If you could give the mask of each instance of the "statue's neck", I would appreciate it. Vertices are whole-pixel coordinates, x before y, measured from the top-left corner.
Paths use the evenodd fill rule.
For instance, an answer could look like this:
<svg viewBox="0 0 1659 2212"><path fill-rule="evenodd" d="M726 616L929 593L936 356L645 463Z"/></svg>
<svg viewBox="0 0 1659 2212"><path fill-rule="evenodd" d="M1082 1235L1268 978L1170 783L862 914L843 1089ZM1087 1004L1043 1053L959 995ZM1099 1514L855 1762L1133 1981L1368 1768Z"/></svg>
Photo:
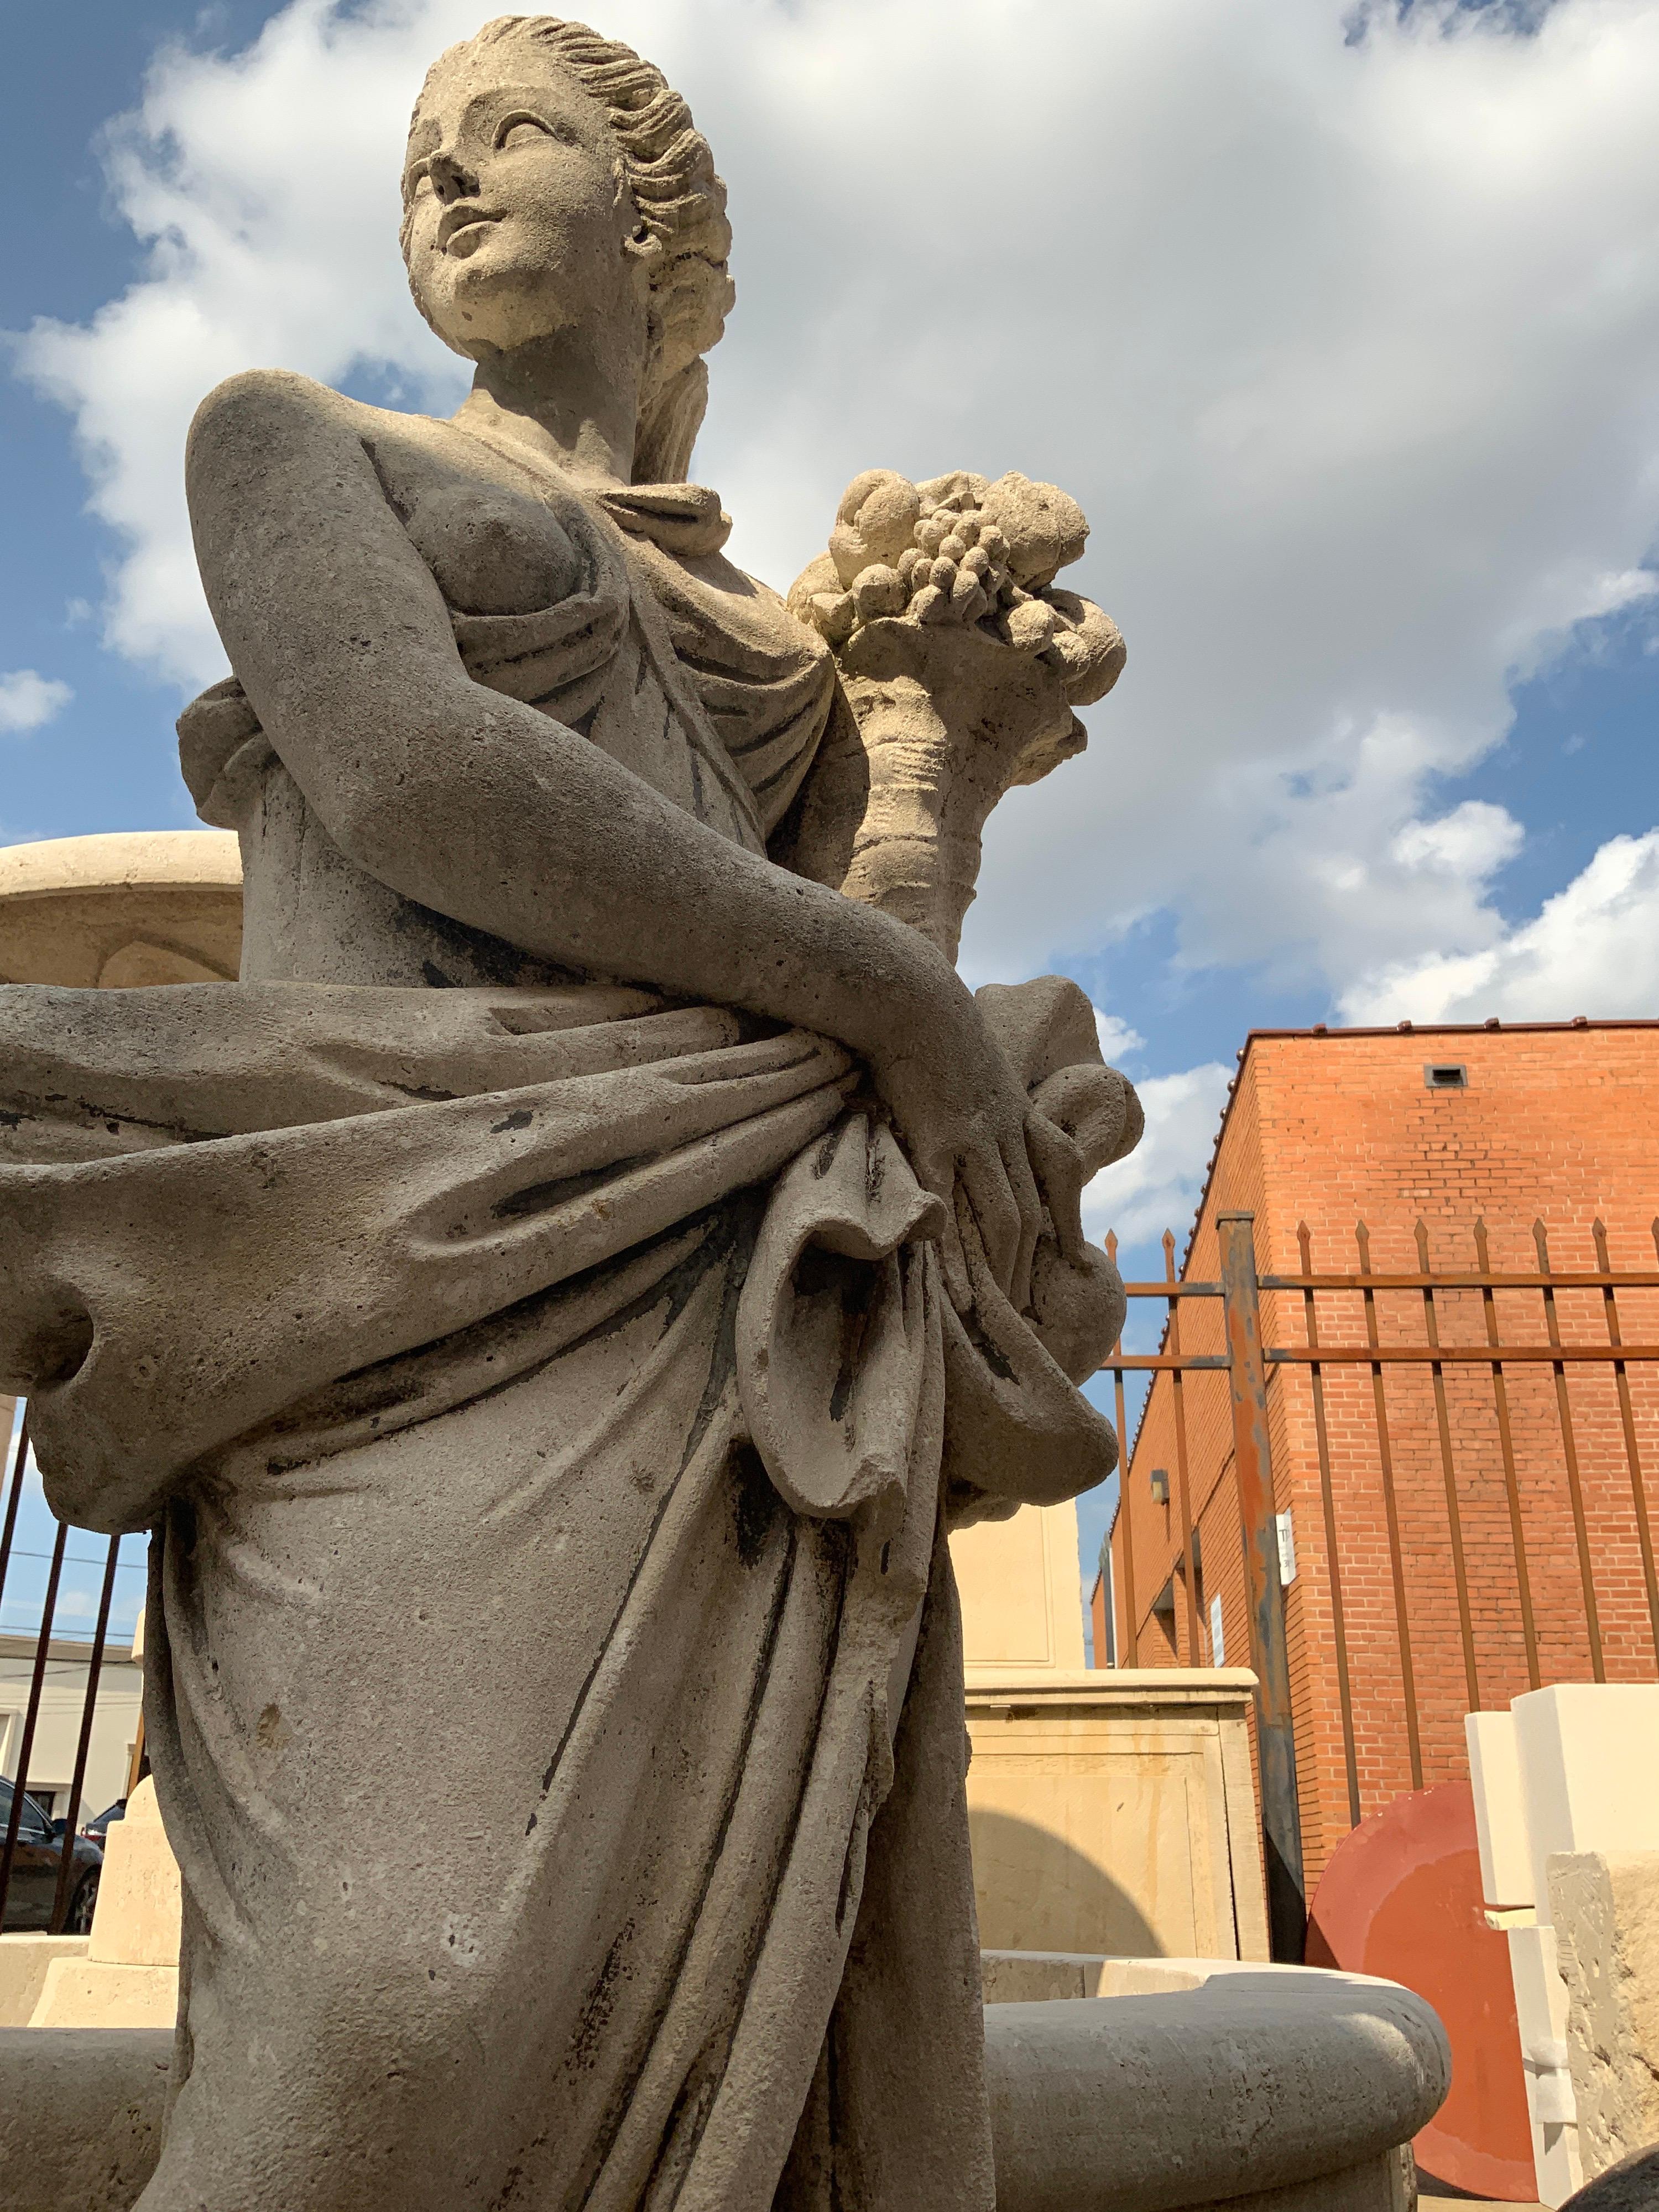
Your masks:
<svg viewBox="0 0 1659 2212"><path fill-rule="evenodd" d="M639 375L636 363L603 357L611 349L597 347L574 333L561 332L477 362L472 390L454 418L459 424L501 443L515 445L580 482L610 489L630 483L637 421Z"/></svg>

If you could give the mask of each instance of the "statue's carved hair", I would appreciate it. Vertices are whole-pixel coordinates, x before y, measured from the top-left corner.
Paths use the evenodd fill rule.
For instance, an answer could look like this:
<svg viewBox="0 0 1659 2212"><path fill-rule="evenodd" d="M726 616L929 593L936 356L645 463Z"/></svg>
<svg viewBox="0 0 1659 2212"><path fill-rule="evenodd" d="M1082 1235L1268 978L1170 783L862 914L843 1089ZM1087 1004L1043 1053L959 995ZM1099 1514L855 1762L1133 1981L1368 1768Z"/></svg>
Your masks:
<svg viewBox="0 0 1659 2212"><path fill-rule="evenodd" d="M509 42L529 44L569 76L604 111L618 152L620 171L645 230L661 245L651 285L648 332L633 473L635 483L684 481L707 404L708 374L703 356L720 339L735 294L726 265L731 240L724 184L714 172L708 142L696 130L689 108L657 69L625 46L574 22L541 15L498 17L440 57L428 75L416 114L436 79L480 48Z"/></svg>

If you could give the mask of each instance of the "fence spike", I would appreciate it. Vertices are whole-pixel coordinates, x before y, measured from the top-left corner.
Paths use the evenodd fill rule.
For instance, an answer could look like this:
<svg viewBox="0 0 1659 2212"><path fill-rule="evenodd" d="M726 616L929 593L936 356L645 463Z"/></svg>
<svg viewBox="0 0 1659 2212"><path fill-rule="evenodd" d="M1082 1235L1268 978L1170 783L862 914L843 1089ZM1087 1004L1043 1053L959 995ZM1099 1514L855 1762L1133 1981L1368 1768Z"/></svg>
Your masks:
<svg viewBox="0 0 1659 2212"><path fill-rule="evenodd" d="M1431 1272L1428 1231L1423 1219L1419 1217L1415 1224L1414 1236L1419 1262L1419 1272L1425 1274Z"/></svg>
<svg viewBox="0 0 1659 2212"><path fill-rule="evenodd" d="M1604 1274L1611 1272L1608 1242L1605 1224L1599 1217L1592 1224L1592 1233L1596 1252L1598 1268Z"/></svg>
<svg viewBox="0 0 1659 2212"><path fill-rule="evenodd" d="M1476 1252L1478 1270L1482 1273L1491 1273L1489 1255L1488 1232L1483 1217L1477 1216L1474 1224L1473 1232ZM1659 1221L1656 1221L1656 1231L1659 1232ZM1659 1235L1655 1240L1659 1246Z"/></svg>
<svg viewBox="0 0 1659 2212"><path fill-rule="evenodd" d="M1371 1272L1370 1249L1370 1234L1368 1226L1362 1219L1355 1224L1355 1237L1361 1264L1361 1273L1369 1275Z"/></svg>
<svg viewBox="0 0 1659 2212"><path fill-rule="evenodd" d="M1551 1271L1547 1231L1540 1218L1534 1219L1533 1225L1533 1235L1539 1261L1540 1272L1547 1273Z"/></svg>
<svg viewBox="0 0 1659 2212"><path fill-rule="evenodd" d="M1310 1231L1306 1219L1299 1221L1296 1232L1301 1261L1301 1272L1305 1275L1312 1273L1310 1249Z"/></svg>

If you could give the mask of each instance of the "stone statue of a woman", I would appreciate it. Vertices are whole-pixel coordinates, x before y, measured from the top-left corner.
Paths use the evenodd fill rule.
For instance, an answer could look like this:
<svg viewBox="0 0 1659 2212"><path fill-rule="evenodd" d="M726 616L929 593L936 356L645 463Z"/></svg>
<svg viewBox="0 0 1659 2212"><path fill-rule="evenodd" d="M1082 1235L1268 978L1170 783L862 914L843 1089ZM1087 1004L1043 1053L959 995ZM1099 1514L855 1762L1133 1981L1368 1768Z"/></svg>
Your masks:
<svg viewBox="0 0 1659 2212"><path fill-rule="evenodd" d="M1133 1094L1100 1064L1085 1001L1060 981L969 995L947 958L995 792L1081 742L1069 705L1106 688L1122 652L1097 611L1049 586L1081 542L1069 503L1021 480L861 478L794 612L726 562L719 501L684 481L730 291L723 189L684 105L648 64L575 24L523 16L494 22L432 70L409 137L404 244L420 311L477 374L453 422L374 410L285 374L241 376L208 398L189 444L189 497L206 591L234 672L181 720L184 768L204 817L240 832L246 886L242 981L118 993L0 992L0 1340L58 1511L98 1529L154 1528L147 1736L185 1890L184 1984L170 2123L145 2212L626 2212L990 2207L957 1614L945 1533L954 1522L1071 1496L1109 1471L1115 1439L1073 1387L1112 1340L1117 1284L1078 1228L1080 1184L1137 1133Z"/></svg>

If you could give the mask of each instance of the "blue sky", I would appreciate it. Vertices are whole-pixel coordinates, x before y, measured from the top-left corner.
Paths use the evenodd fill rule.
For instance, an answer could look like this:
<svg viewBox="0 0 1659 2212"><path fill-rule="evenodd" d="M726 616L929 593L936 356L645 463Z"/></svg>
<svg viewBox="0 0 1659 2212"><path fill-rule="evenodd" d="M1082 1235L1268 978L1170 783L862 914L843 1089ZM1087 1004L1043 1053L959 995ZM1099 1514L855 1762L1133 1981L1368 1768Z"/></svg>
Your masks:
<svg viewBox="0 0 1659 2212"><path fill-rule="evenodd" d="M738 557L781 586L822 544L840 486L863 466L1022 468L1075 490L1096 527L1074 580L1122 622L1131 656L1119 691L1089 714L1090 754L999 814L963 949L975 980L1061 969L1085 985L1153 1112L1146 1146L1091 1194L1091 1224L1127 1224L1132 1266L1152 1273L1164 1221L1183 1235L1235 1049L1253 1024L1659 1012L1659 625L1653 592L1659 493L1659 0L1560 0L1552 8L1373 8L1296 0L613 0L599 21L660 60L690 96L731 186L738 297L696 466L733 512ZM398 404L453 404L459 377L402 296L392 210L400 126L425 61L487 11L452 0L81 3L10 14L12 173L29 181L0 287L0 435L12 528L0 544L0 842L191 821L171 732L182 698L221 670L190 572L177 505L179 448L193 399L233 367L280 362ZM1098 1499L1084 1510L1085 1555L1103 1524Z"/></svg>

